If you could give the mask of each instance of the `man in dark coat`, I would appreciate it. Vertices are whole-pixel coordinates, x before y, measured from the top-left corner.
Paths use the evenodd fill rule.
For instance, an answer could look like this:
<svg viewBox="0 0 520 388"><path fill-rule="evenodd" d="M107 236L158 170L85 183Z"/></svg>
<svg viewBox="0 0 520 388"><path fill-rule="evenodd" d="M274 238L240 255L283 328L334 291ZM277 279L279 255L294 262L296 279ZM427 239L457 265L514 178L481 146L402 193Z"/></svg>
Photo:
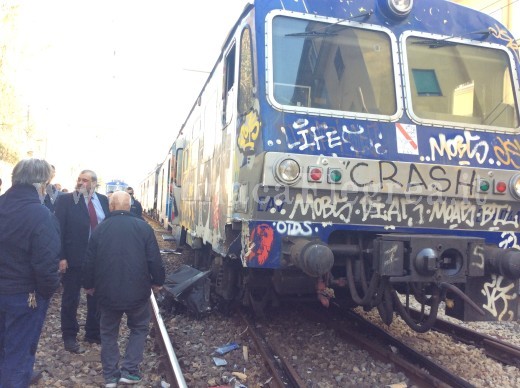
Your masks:
<svg viewBox="0 0 520 388"><path fill-rule="evenodd" d="M116 387L118 382L132 384L140 382L139 367L143 357L144 346L149 327L150 317L150 308L149 301L151 290L158 291L164 283L165 271L157 242L152 227L130 212L130 197L126 192L118 191L111 196L110 203L111 216L96 229L90 240L84 269L83 285L85 289L95 294L99 302L101 338L101 358L106 387ZM127 315L127 322L130 332L125 354L119 370L120 355L118 345L119 327L123 313Z"/></svg>
<svg viewBox="0 0 520 388"><path fill-rule="evenodd" d="M76 338L79 331L79 325L77 319L77 311L80 299L82 268L90 236L93 231L105 218L109 212L107 196L96 193L97 177L92 170L84 170L79 175L75 191L58 196L55 205L55 214L59 221L61 230L62 249L59 267L62 274L63 291L61 305L61 328L65 349L74 353L80 353L84 351L79 345ZM99 318L96 311L97 303L94 296L87 294L87 315L85 327L85 341L92 343L100 343L99 328Z"/></svg>
<svg viewBox="0 0 520 388"><path fill-rule="evenodd" d="M127 186L126 191L131 197L131 205L130 212L131 212L142 219L142 206L140 202L134 198L134 190L132 187L128 187Z"/></svg>
<svg viewBox="0 0 520 388"><path fill-rule="evenodd" d="M0 199L0 387L27 387L31 378L35 359L35 354L51 296L59 286L58 266L60 250L60 234L57 220L42 203L46 186L51 176L51 167L46 161L37 159L27 159L17 163L12 174L12 186Z"/></svg>

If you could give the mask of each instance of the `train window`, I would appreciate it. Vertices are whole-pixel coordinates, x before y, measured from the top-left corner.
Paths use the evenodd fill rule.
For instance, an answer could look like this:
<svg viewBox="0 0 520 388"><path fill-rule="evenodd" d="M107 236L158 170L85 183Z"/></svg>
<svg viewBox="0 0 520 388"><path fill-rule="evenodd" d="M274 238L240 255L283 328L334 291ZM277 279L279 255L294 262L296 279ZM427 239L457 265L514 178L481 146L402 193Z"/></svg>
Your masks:
<svg viewBox="0 0 520 388"><path fill-rule="evenodd" d="M242 33L241 41L240 54L239 77L238 102L238 113L242 115L246 114L253 108L254 88L254 83L251 38L251 32L249 28L245 28Z"/></svg>
<svg viewBox="0 0 520 388"><path fill-rule="evenodd" d="M397 110L396 93L390 36L386 32L351 27L346 25L330 24L281 16L275 16L272 23L273 39L272 45L273 65L273 96L279 104L285 105L361 113L384 115L394 115Z"/></svg>
<svg viewBox="0 0 520 388"><path fill-rule="evenodd" d="M226 58L226 92L229 92L234 84L234 80L235 74L234 70L235 68L235 46L233 46Z"/></svg>
<svg viewBox="0 0 520 388"><path fill-rule="evenodd" d="M419 120L429 120L508 128L517 128L519 124L517 111L514 98L514 88L510 75L510 59L505 51L497 49L442 40L411 36L406 41L409 90L412 102L412 116Z"/></svg>
<svg viewBox="0 0 520 388"><path fill-rule="evenodd" d="M222 124L225 125L228 123L229 118L227 112L232 111L231 107L228 107L228 104L232 102L229 95L230 94L235 82L235 45L233 45L226 56L225 62L224 75L224 82L223 101Z"/></svg>
<svg viewBox="0 0 520 388"><path fill-rule="evenodd" d="M180 148L176 150L176 163L174 175L174 184L178 187L182 186L181 185L182 171L182 166L184 162L183 159L183 148Z"/></svg>

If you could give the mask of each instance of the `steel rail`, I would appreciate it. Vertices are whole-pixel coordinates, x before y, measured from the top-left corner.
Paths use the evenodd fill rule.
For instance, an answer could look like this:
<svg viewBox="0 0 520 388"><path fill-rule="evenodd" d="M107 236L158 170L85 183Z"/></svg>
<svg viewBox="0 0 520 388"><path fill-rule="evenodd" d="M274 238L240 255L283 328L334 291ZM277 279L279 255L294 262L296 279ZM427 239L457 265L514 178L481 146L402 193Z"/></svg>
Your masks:
<svg viewBox="0 0 520 388"><path fill-rule="evenodd" d="M320 322L335 330L338 335L350 341L357 346L368 351L371 356L384 362L390 362L405 373L413 382L420 386L437 387L449 387L470 388L475 386L455 375L445 368L413 349L409 347L391 335L352 311L329 311L325 314L306 308L301 311L308 317ZM389 345L393 346L397 352L391 351ZM338 317L342 321L337 321ZM375 341L376 337L380 341Z"/></svg>
<svg viewBox="0 0 520 388"><path fill-rule="evenodd" d="M442 319L438 317L437 318L432 329L440 333L447 335L456 339L463 343L475 346L484 350L486 355L506 365L511 365L516 367L520 367L520 347L516 346L493 337ZM410 309L410 314L417 319L420 317L420 312L414 309Z"/></svg>
<svg viewBox="0 0 520 388"><path fill-rule="evenodd" d="M188 388L176 356L167 331L162 318L153 292L151 292L150 300L153 312L154 325L157 328L156 335L158 331L160 339L159 341L163 351L167 354L168 362L163 364L168 382L178 388Z"/></svg>
<svg viewBox="0 0 520 388"><path fill-rule="evenodd" d="M270 371L273 379L272 385L278 388L303 388L307 386L289 362L283 356L275 345L269 342L265 335L256 328L254 322L249 318L242 311L238 310L238 315L247 326L248 327L247 331L249 335L253 340L267 367Z"/></svg>

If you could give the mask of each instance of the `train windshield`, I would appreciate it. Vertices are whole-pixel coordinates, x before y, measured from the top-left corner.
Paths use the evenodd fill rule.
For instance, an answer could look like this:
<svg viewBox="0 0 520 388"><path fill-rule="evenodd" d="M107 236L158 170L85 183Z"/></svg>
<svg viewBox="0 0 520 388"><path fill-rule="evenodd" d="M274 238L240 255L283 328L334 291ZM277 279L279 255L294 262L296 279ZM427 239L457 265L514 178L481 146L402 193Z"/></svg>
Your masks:
<svg viewBox="0 0 520 388"><path fill-rule="evenodd" d="M390 37L384 32L349 27L344 25L330 24L281 16L273 18L273 70L274 84L273 92L274 98L279 104L293 106L380 115L394 115L397 110L396 96Z"/></svg>
<svg viewBox="0 0 520 388"><path fill-rule="evenodd" d="M518 113L515 106L514 89L510 74L510 59L506 52L496 49L457 43L449 41L410 36L406 41L408 75L413 114L416 118L421 119L511 128L518 128Z"/></svg>

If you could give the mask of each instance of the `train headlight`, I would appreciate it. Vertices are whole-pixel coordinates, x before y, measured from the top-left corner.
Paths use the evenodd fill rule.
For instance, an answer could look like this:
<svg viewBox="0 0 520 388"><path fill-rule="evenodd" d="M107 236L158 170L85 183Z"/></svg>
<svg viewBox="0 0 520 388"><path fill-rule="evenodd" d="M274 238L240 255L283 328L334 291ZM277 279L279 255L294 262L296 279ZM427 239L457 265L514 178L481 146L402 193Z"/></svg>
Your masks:
<svg viewBox="0 0 520 388"><path fill-rule="evenodd" d="M413 6L413 0L389 0L389 5L391 10L401 16L409 13L411 10Z"/></svg>
<svg viewBox="0 0 520 388"><path fill-rule="evenodd" d="M389 16L393 16L398 18L402 18L408 15L411 11L413 7L413 0L380 0L380 4L381 8L385 13L389 13Z"/></svg>
<svg viewBox="0 0 520 388"><path fill-rule="evenodd" d="M515 199L520 200L520 174L517 174L511 178L510 185L510 189L511 193Z"/></svg>
<svg viewBox="0 0 520 388"><path fill-rule="evenodd" d="M299 164L296 160L289 158L282 160L278 162L275 168L275 176L277 180L284 184L288 184L289 185L293 184L299 180L301 176L301 168Z"/></svg>

